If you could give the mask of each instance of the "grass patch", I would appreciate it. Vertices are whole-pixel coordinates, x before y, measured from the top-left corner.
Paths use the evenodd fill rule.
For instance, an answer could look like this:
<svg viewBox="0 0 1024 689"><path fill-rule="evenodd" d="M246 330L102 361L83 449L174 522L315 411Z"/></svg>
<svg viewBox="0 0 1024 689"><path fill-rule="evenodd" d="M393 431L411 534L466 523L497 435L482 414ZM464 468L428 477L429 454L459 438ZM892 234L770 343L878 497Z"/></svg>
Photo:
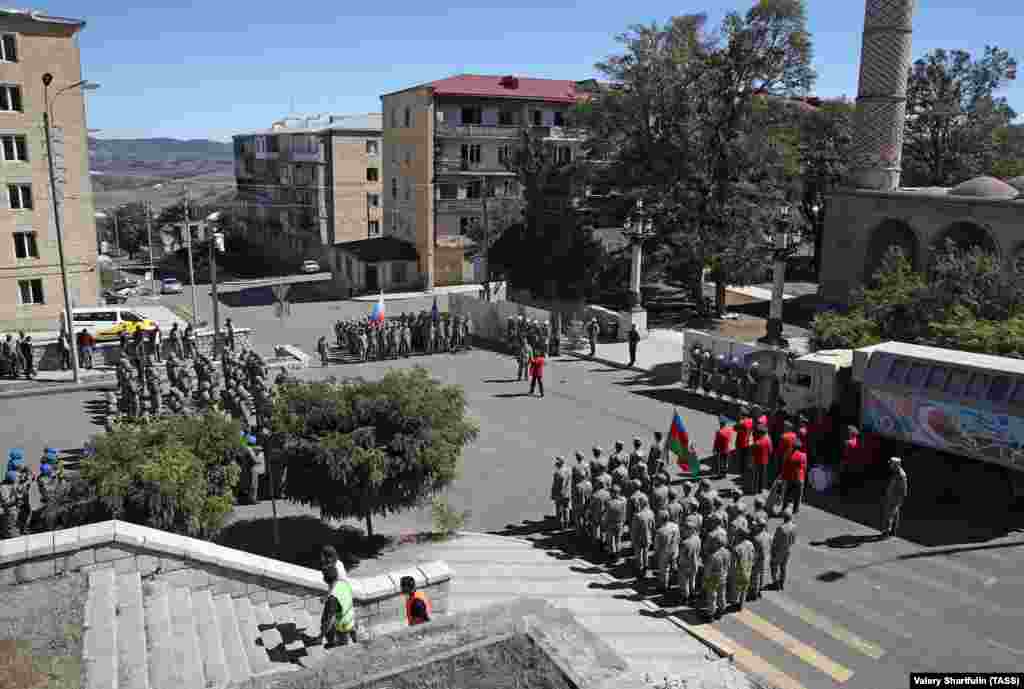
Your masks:
<svg viewBox="0 0 1024 689"><path fill-rule="evenodd" d="M190 306L182 304L165 304L165 306L171 310L177 317L188 323L192 323L192 310Z"/></svg>
<svg viewBox="0 0 1024 689"><path fill-rule="evenodd" d="M519 635L444 660L426 664L420 667L383 679L360 685L360 689L576 689L548 656L525 635Z"/></svg>
<svg viewBox="0 0 1024 689"><path fill-rule="evenodd" d="M20 689L78 689L81 685L82 636L87 589L87 580L78 572L59 577L20 585L0 592L0 648L0 687L16 687Z"/></svg>

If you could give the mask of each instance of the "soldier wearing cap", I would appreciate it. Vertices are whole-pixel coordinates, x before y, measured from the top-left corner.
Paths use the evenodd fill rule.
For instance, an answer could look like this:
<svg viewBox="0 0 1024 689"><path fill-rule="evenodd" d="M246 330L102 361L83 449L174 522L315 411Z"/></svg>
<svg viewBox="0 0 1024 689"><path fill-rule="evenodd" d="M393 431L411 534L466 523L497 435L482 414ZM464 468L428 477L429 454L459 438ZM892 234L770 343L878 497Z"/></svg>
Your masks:
<svg viewBox="0 0 1024 689"><path fill-rule="evenodd" d="M702 612L707 620L720 618L726 607L727 580L731 566L731 553L726 544L726 532L719 527L709 534L706 541L703 545L704 551L704 558L702 576L702 585L704 592L704 604Z"/></svg>
<svg viewBox="0 0 1024 689"><path fill-rule="evenodd" d="M633 516L642 509L640 506L641 502L649 505L649 500L646 494L642 489L642 484L639 479L635 479L630 482L630 493L627 502L627 512L626 519L627 525L631 524Z"/></svg>
<svg viewBox="0 0 1024 689"><path fill-rule="evenodd" d="M577 534L580 541L583 541L589 532L589 515L588 510L590 501L594 491L594 486L590 479L589 474L585 474L581 480L575 483L572 507Z"/></svg>
<svg viewBox="0 0 1024 689"><path fill-rule="evenodd" d="M571 471L565 464L564 457L558 455L555 459L555 468L552 479L550 496L555 505L555 515L560 527L567 530L570 525L570 513L572 485Z"/></svg>
<svg viewBox="0 0 1024 689"><path fill-rule="evenodd" d="M678 553L680 537L678 525L670 520L667 510L662 510L657 513L657 530L654 537L655 562L657 569L657 586L660 591L666 592L669 588L672 571L678 557Z"/></svg>
<svg viewBox="0 0 1024 689"><path fill-rule="evenodd" d="M621 485L614 485L611 490L611 499L608 501L604 515L604 533L606 549L611 561L616 563L620 556L622 531L626 524L627 501L622 495Z"/></svg>
<svg viewBox="0 0 1024 689"><path fill-rule="evenodd" d="M777 527L772 539L770 568L773 582L779 591L784 590L788 560L797 535L792 510L787 507L783 512L783 523Z"/></svg>
<svg viewBox="0 0 1024 689"><path fill-rule="evenodd" d="M747 529L736 529L732 549L731 565L728 580L728 586L729 602L736 606L738 610L742 610L747 597L755 561L755 546L751 543Z"/></svg>
<svg viewBox="0 0 1024 689"><path fill-rule="evenodd" d="M655 525L655 516L649 505L646 495L640 494L637 500L636 509L633 513L630 520L630 532L636 575L639 579L645 579L649 567L649 551L653 544Z"/></svg>
<svg viewBox="0 0 1024 689"><path fill-rule="evenodd" d="M9 468L5 475L5 480L0 486L0 538L15 538L21 535L18 525L18 509L19 505L17 489L18 471Z"/></svg>
<svg viewBox="0 0 1024 689"><path fill-rule="evenodd" d="M624 443L621 441L615 441L614 446L614 450L609 457L608 466L610 471L614 471L619 466L627 461L625 457L623 457Z"/></svg>
<svg viewBox="0 0 1024 689"><path fill-rule="evenodd" d="M685 518L682 531L676 566L681 599L683 603L690 603L697 594L697 577L701 559L700 521L698 515L692 514Z"/></svg>
<svg viewBox="0 0 1024 689"><path fill-rule="evenodd" d="M751 542L754 547L755 557L751 576L748 600L758 600L761 596L761 591L765 581L767 569L771 553L771 538L766 528L767 521L755 516L751 522Z"/></svg>
<svg viewBox="0 0 1024 689"><path fill-rule="evenodd" d="M749 532L749 520L747 519L746 506L742 499L738 499L732 506L729 525L727 531L730 543L734 543L738 533L742 532L746 533Z"/></svg>
<svg viewBox="0 0 1024 689"><path fill-rule="evenodd" d="M651 491L650 498L652 509L656 514L663 510L667 507L669 500L667 483L661 475L654 477L654 487Z"/></svg>
<svg viewBox="0 0 1024 689"><path fill-rule="evenodd" d="M769 518L766 508L767 504L766 498L762 495L754 496L753 505L753 511L752 516L763 521L765 525L767 525Z"/></svg>
<svg viewBox="0 0 1024 689"><path fill-rule="evenodd" d="M635 467L640 464L645 462L646 460L642 452L642 441L639 437L635 437L632 439L633 445L633 451L629 453L628 462L628 470L632 473Z"/></svg>
<svg viewBox="0 0 1024 689"><path fill-rule="evenodd" d="M598 478L598 482L588 504L589 522L591 530L591 537L595 548L600 550L604 542L603 531L604 517L608 502L611 500L611 493L609 489L605 487L603 478L607 474L601 474Z"/></svg>
<svg viewBox="0 0 1024 689"><path fill-rule="evenodd" d="M669 514L670 520L677 524L681 530L684 525L684 519L686 515L685 508L680 501L679 491L673 487L669 487L668 492L668 502L665 508Z"/></svg>
<svg viewBox="0 0 1024 689"><path fill-rule="evenodd" d="M902 506L908 493L908 478L902 467L901 458L893 456L890 460L890 478L888 483L882 511L881 535L886 538L894 536L899 525L901 516Z"/></svg>

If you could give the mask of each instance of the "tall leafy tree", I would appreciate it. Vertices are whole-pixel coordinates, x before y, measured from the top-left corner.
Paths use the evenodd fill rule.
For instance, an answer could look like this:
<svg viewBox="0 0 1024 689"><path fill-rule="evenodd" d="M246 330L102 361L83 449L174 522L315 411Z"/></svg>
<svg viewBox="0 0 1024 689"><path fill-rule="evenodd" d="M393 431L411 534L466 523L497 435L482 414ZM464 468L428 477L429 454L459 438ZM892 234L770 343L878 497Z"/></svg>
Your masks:
<svg viewBox="0 0 1024 689"><path fill-rule="evenodd" d="M149 245L148 229L146 215L147 210L144 203L134 202L112 209L107 209L103 211L107 216L102 233L103 238L123 251L128 253L130 259L134 258L135 253ZM117 219L115 233L114 215Z"/></svg>
<svg viewBox="0 0 1024 689"><path fill-rule="evenodd" d="M915 62L908 74L907 109L903 152L904 184L908 186L949 186L980 174L989 174L997 157L998 135L1017 116L1004 97L995 94L1016 77L1017 62L1006 50L987 45L983 56L975 60L967 51L934 50Z"/></svg>
<svg viewBox="0 0 1024 689"><path fill-rule="evenodd" d="M760 0L745 14L730 13L715 36L707 32L705 15L674 17L666 25L636 26L618 38L625 51L596 66L613 84L588 107L593 140L589 148L608 161L600 173L621 189L646 202L657 235L651 258L687 275L698 292L702 270L710 267L713 281L721 284L746 282L764 257L763 238L772 214L764 199L778 196L778 161L765 159L753 133L759 97L804 93L814 80L804 4L801 0Z"/></svg>
<svg viewBox="0 0 1024 689"><path fill-rule="evenodd" d="M373 535L372 517L417 507L455 480L463 448L477 437L478 427L466 414L465 396L460 386L446 386L430 378L426 370L419 367L406 371L391 371L378 381L351 380L340 382L289 382L280 387L275 403L270 442L270 457L286 466L285 494L291 501L318 507L324 519L356 517L365 520L369 537Z"/></svg>

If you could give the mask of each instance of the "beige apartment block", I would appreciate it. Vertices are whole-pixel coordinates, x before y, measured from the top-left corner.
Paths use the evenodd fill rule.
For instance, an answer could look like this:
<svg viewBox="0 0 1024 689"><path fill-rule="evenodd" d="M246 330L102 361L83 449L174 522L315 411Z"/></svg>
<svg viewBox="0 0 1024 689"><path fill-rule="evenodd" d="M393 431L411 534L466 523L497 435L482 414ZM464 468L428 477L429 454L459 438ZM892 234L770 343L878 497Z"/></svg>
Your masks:
<svg viewBox="0 0 1024 689"><path fill-rule="evenodd" d="M239 210L246 223L249 236L270 246L284 257L292 259L316 259L341 278L341 266L333 246L382 236L381 118L379 114L371 113L367 115L292 117L277 122L268 130L234 136L236 176Z"/></svg>
<svg viewBox="0 0 1024 689"><path fill-rule="evenodd" d="M50 187L43 120L44 100L43 73L54 75L49 90L57 174L64 195L60 208L70 296L74 305L96 305L99 289L94 211L89 174L87 132L84 95L81 88L71 88L56 96L57 91L83 80L77 34L86 24L82 21L14 10L0 10L0 209L0 331L57 331L64 305L57 238Z"/></svg>
<svg viewBox="0 0 1024 689"><path fill-rule="evenodd" d="M522 219L523 197L516 175L506 163L521 143L524 128L538 133L553 147L555 155L568 163L581 153L584 132L568 127L570 111L584 95L579 82L507 76L461 75L382 95L384 150L384 216L386 233L415 243L420 274L429 287L477 281L482 277L469 258L475 253L474 244L468 237L474 228L497 233Z"/></svg>

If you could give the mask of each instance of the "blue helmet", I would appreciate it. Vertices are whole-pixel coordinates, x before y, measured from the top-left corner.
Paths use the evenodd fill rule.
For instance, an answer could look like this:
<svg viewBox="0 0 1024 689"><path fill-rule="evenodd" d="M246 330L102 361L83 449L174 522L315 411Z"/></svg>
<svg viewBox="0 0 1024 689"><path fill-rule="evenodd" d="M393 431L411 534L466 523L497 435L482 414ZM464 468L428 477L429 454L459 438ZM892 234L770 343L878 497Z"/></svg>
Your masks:
<svg viewBox="0 0 1024 689"><path fill-rule="evenodd" d="M24 456L23 450L19 448L9 450L9 460L19 460L23 459L23 454Z"/></svg>
<svg viewBox="0 0 1024 689"><path fill-rule="evenodd" d="M249 434L246 438L247 442L251 445L256 445L258 441L256 437L256 436Z"/></svg>
<svg viewBox="0 0 1024 689"><path fill-rule="evenodd" d="M57 449L49 447L45 448L45 454L48 459L57 459L59 453Z"/></svg>
<svg viewBox="0 0 1024 689"><path fill-rule="evenodd" d="M20 458L9 460L7 467L8 471L17 471L20 467L24 465L24 459Z"/></svg>
<svg viewBox="0 0 1024 689"><path fill-rule="evenodd" d="M13 483L17 482L18 478L18 472L13 470L8 470L6 474L6 481L9 483Z"/></svg>
<svg viewBox="0 0 1024 689"><path fill-rule="evenodd" d="M40 476L48 476L52 475L52 469L51 465L47 463L40 464Z"/></svg>

